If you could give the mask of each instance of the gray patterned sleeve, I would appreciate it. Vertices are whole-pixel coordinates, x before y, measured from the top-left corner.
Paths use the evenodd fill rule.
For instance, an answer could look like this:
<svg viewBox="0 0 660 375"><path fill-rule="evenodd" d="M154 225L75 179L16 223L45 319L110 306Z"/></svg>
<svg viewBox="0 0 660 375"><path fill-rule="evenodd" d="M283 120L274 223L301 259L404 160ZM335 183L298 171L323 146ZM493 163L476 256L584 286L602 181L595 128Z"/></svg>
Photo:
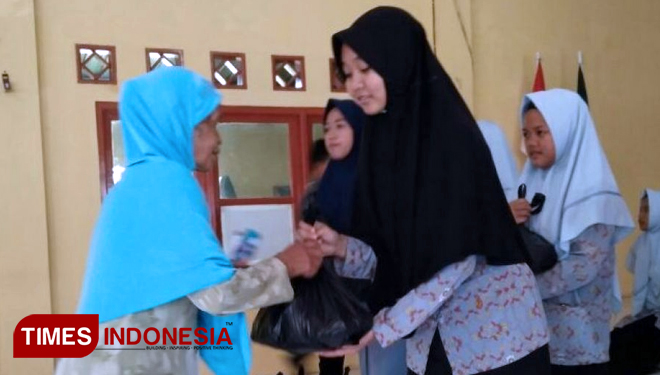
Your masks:
<svg viewBox="0 0 660 375"><path fill-rule="evenodd" d="M358 239L351 237L347 237L347 242L346 257L343 259L335 259L335 269L339 275L347 278L364 279L368 279L373 280L377 263L376 257L371 247Z"/></svg>
<svg viewBox="0 0 660 375"><path fill-rule="evenodd" d="M236 313L254 308L263 307L291 301L294 295L285 265L278 258L270 258L247 268L237 269L233 277L226 282L209 287L188 295L191 302L201 310L215 315Z"/></svg>
<svg viewBox="0 0 660 375"><path fill-rule="evenodd" d="M612 263L614 249L613 240L615 228L609 225L595 224L586 229L577 237L571 241L570 252L567 258L559 261L553 268L537 276L537 284L543 300L562 295L588 285L603 273L613 272L608 265L608 261Z"/></svg>

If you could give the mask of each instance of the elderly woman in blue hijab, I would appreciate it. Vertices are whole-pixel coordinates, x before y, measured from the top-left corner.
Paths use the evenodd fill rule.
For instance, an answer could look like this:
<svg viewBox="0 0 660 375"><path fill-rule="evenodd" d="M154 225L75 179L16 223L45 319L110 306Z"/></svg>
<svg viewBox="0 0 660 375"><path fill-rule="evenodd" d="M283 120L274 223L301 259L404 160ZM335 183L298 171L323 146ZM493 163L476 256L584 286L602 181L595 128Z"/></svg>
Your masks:
<svg viewBox="0 0 660 375"><path fill-rule="evenodd" d="M522 132L528 157L520 179L530 193L544 193L546 200L541 212L526 220L530 229L540 234L555 246L559 261L551 270L537 276L537 283L542 296L550 333L550 351L553 374L608 374L610 332L610 319L620 306L621 298L615 270L615 245L632 232L633 222L628 208L621 195L608 161L600 143L587 104L575 93L561 88L525 95L521 108ZM512 205L530 205L524 200L512 201Z"/></svg>
<svg viewBox="0 0 660 375"><path fill-rule="evenodd" d="M221 141L215 127L219 117L220 95L206 79L184 68L161 68L126 82L122 88L119 105L128 165L121 181L105 199L92 239L78 314L99 314L100 330L99 343L92 355L82 358L60 360L56 370L57 375L180 374L193 375L198 373L198 352L215 374L248 374L250 366L250 345L243 310L289 301L294 297L289 278L299 276L312 277L321 263L321 251L315 244L292 244L276 257L246 268L236 269L225 255L211 227L203 193L193 175L193 170L209 171L217 157ZM161 332L175 328L195 330L202 327L209 341L199 350L120 350L146 348L149 339L153 344L155 333L145 331L152 327ZM138 328L144 335L138 344L127 347L106 342L106 328L119 332L125 328ZM214 346L225 329L234 350L222 350ZM191 341L199 337L191 333Z"/></svg>

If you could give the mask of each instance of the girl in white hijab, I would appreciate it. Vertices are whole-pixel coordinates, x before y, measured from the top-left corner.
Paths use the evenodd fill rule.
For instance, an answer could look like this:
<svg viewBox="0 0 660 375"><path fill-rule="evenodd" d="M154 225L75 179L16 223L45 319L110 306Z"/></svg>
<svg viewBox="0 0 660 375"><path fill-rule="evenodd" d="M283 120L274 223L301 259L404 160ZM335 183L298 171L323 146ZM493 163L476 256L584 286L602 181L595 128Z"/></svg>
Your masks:
<svg viewBox="0 0 660 375"><path fill-rule="evenodd" d="M633 301L632 312L633 316L638 316L646 311L653 312L660 312L660 191L645 189L640 203L639 223L642 233L635 242L628 256L627 267L635 276L633 294Z"/></svg>
<svg viewBox="0 0 660 375"><path fill-rule="evenodd" d="M492 122L484 120L478 120L477 123L489 147L497 172L499 179L508 201L514 201L517 197L517 184L519 176L515 160L504 133L498 125Z"/></svg>
<svg viewBox="0 0 660 375"><path fill-rule="evenodd" d="M660 210L660 191L645 189L642 194L638 219L639 227L642 232L635 242L628 255L627 262L627 269L634 274L632 314L624 319L612 333L610 351L611 363L610 374L649 374L658 370L660 362Z"/></svg>
<svg viewBox="0 0 660 375"><path fill-rule="evenodd" d="M550 348L553 374L606 374L608 369L610 332L609 323L613 311L620 306L620 296L615 270L615 245L633 231L633 220L620 193L608 162L599 141L588 107L576 93L561 88L525 95L522 104L523 135L528 156L519 182L527 184L528 197L538 192L547 196L541 213L527 218L527 225L555 245L559 261L553 269L536 277L543 300L550 332ZM529 211L529 204L523 198L510 203L516 217L518 207Z"/></svg>

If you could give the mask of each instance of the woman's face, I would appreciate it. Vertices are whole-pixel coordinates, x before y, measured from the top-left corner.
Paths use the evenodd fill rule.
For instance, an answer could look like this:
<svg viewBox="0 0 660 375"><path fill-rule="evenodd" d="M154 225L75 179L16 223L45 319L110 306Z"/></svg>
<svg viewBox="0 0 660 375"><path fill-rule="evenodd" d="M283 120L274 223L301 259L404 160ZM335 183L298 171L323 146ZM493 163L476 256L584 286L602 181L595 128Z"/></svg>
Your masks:
<svg viewBox="0 0 660 375"><path fill-rule="evenodd" d="M374 115L380 113L385 109L387 102L387 97L385 84L383 78L363 60L348 45L344 44L341 51L342 57L342 70L346 78L345 85L349 94L363 110L368 115Z"/></svg>
<svg viewBox="0 0 660 375"><path fill-rule="evenodd" d="M342 160L348 156L353 146L354 138L354 134L353 130L344 117L341 111L337 108L333 108L328 114L324 126L324 142L329 155L332 160Z"/></svg>
<svg viewBox="0 0 660 375"><path fill-rule="evenodd" d="M535 168L544 169L550 168L555 162L556 154L554 141L550 129L542 115L537 109L531 109L524 113L524 123L522 131L527 155Z"/></svg>
<svg viewBox="0 0 660 375"><path fill-rule="evenodd" d="M649 222L649 202L647 197L645 197L641 199L639 212L638 216L638 220L639 226L641 231L646 231L648 230Z"/></svg>
<svg viewBox="0 0 660 375"><path fill-rule="evenodd" d="M197 171L204 172L209 172L217 161L217 157L220 151L221 138L216 129L216 125L219 121L220 113L219 106L213 113L195 127L193 137L194 153L194 157Z"/></svg>

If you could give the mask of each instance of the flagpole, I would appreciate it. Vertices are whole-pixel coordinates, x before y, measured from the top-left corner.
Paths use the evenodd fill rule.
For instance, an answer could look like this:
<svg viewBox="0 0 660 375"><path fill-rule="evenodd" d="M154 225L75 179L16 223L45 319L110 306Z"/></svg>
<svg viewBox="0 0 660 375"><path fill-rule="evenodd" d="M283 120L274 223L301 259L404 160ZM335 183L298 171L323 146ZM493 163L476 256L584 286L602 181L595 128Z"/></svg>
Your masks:
<svg viewBox="0 0 660 375"><path fill-rule="evenodd" d="M579 66L582 66L583 62L583 60L582 51L578 51L578 62Z"/></svg>
<svg viewBox="0 0 660 375"><path fill-rule="evenodd" d="M578 73L577 92L588 106L588 99L586 87L582 69L583 60L583 56L582 51L578 51Z"/></svg>

